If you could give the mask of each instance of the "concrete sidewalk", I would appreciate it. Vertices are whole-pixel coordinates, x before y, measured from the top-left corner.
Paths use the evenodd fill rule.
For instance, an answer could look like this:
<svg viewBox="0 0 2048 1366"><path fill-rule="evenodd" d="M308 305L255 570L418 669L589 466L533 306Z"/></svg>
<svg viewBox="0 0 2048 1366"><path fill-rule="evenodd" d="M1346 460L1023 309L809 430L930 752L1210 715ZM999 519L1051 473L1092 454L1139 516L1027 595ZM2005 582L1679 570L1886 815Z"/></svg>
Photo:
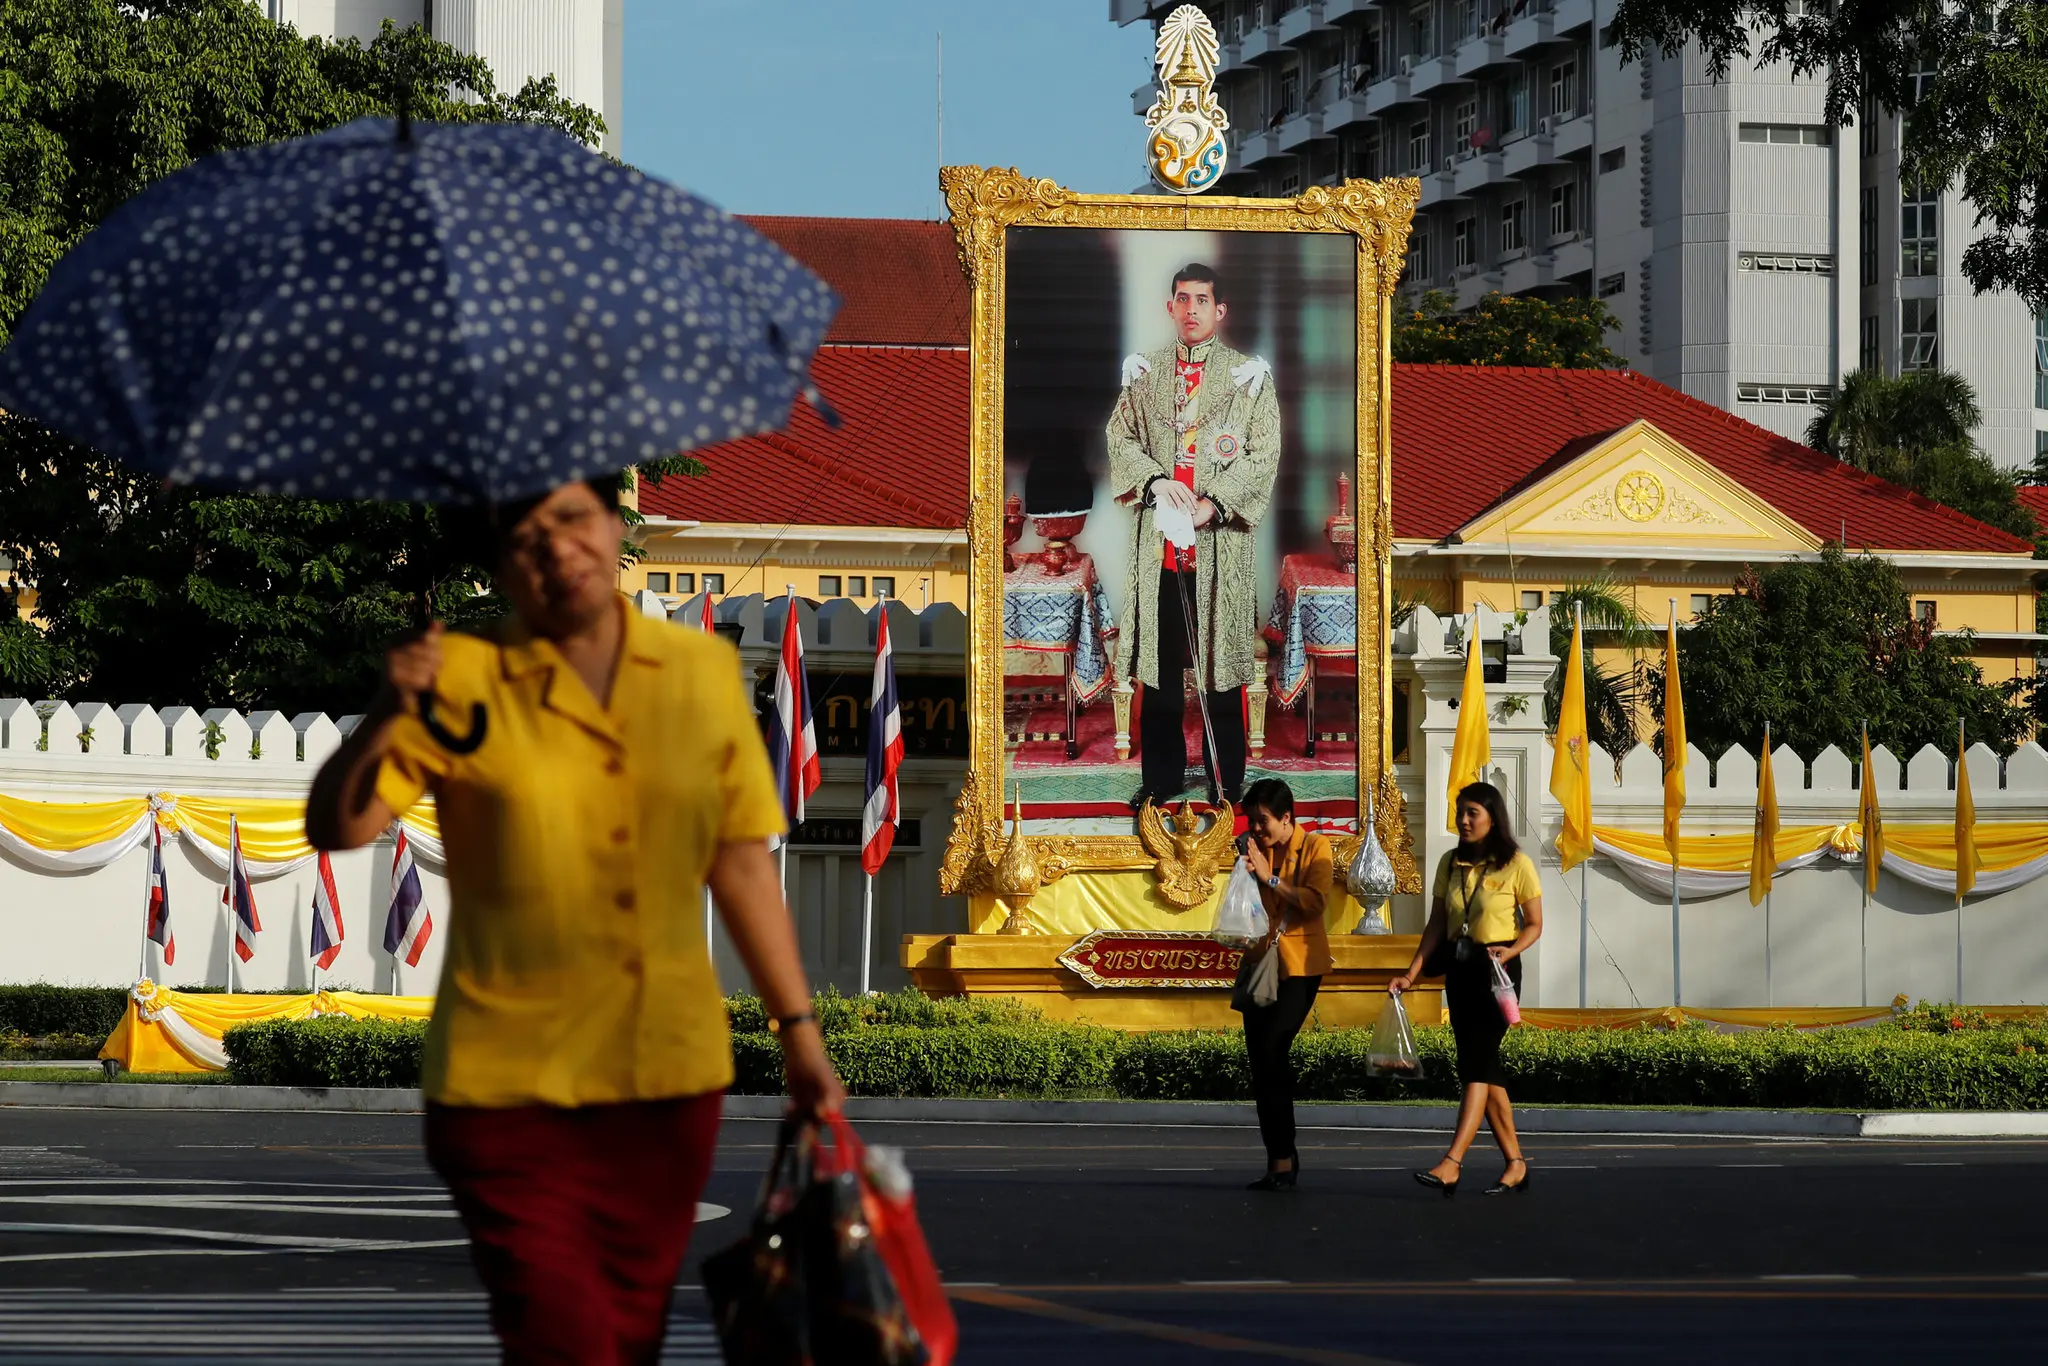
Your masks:
<svg viewBox="0 0 2048 1366"><path fill-rule="evenodd" d="M1517 1105L1516 1120L1522 1132L1546 1134L1605 1134L1840 1138L1845 1137L1904 1138L2048 1137L2048 1112L1919 1112L1859 1113L1783 1110L1643 1110ZM0 1107L407 1113L422 1109L420 1093L414 1089L252 1087L215 1084L0 1082ZM849 1101L848 1115L856 1121L985 1124L1166 1125L1249 1129L1257 1123L1250 1103L1089 1100L1013 1100L856 1098ZM1451 1127L1455 1111L1450 1105L1303 1103L1298 1111L1302 1128L1441 1133ZM725 1113L738 1118L775 1118L782 1110L779 1096L728 1096Z"/></svg>

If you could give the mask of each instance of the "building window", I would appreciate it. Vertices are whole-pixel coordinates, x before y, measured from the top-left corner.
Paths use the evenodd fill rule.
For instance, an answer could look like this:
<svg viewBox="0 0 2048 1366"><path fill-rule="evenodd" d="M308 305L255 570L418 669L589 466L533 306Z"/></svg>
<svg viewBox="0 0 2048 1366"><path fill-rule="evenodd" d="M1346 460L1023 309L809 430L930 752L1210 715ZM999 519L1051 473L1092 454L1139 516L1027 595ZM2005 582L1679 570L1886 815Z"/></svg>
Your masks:
<svg viewBox="0 0 2048 1366"><path fill-rule="evenodd" d="M2035 462L2038 467L2048 460L2048 430L2037 430L2035 434Z"/></svg>
<svg viewBox="0 0 2048 1366"><path fill-rule="evenodd" d="M896 593L894 576L876 576L873 580L874 596L878 599L886 600L894 598Z"/></svg>
<svg viewBox="0 0 2048 1366"><path fill-rule="evenodd" d="M1878 189L1867 188L1862 191L1862 210L1859 227L1861 256L1861 286L1868 287L1876 285L1878 281L1879 256Z"/></svg>
<svg viewBox="0 0 2048 1366"><path fill-rule="evenodd" d="M1695 617L1702 615L1708 611L1712 602L1712 594L1690 594L1690 606L1691 614Z"/></svg>
<svg viewBox="0 0 2048 1366"><path fill-rule="evenodd" d="M1432 266L1428 225L1420 222L1411 236L1407 261L1406 279L1408 283L1426 285L1432 281Z"/></svg>
<svg viewBox="0 0 2048 1366"><path fill-rule="evenodd" d="M1818 146L1830 146L1833 142L1833 129L1824 125L1807 125L1744 123L1739 125L1738 136L1742 143Z"/></svg>
<svg viewBox="0 0 2048 1366"><path fill-rule="evenodd" d="M1626 272L1617 272L1600 278L1597 293L1599 298L1610 298L1624 293L1626 289Z"/></svg>
<svg viewBox="0 0 2048 1366"><path fill-rule="evenodd" d="M1598 160L1598 172L1603 174L1624 169L1626 146L1620 146L1601 153Z"/></svg>
<svg viewBox="0 0 2048 1366"><path fill-rule="evenodd" d="M1453 228L1454 256L1454 268L1470 267L1476 265L1478 232L1476 218L1466 217L1456 221Z"/></svg>
<svg viewBox="0 0 2048 1366"><path fill-rule="evenodd" d="M670 574L665 572L648 572L646 585L647 591L659 594L664 594L670 592Z"/></svg>
<svg viewBox="0 0 2048 1366"><path fill-rule="evenodd" d="M1413 172L1421 173L1427 169L1429 158L1429 127L1426 119L1410 123L1408 133L1408 168Z"/></svg>
<svg viewBox="0 0 2048 1366"><path fill-rule="evenodd" d="M1932 85L1937 74L1936 68L1931 65L1920 67L1911 77L1912 87L1911 99L1915 104L1924 97Z"/></svg>
<svg viewBox="0 0 2048 1366"><path fill-rule="evenodd" d="M1543 604L1543 592L1539 590L1521 590L1520 595L1520 607L1525 610L1534 610L1540 608Z"/></svg>
<svg viewBox="0 0 2048 1366"><path fill-rule="evenodd" d="M1525 134L1531 126L1530 107L1530 88L1526 71L1518 69L1506 81L1504 104L1504 120L1507 133L1513 135Z"/></svg>
<svg viewBox="0 0 2048 1366"><path fill-rule="evenodd" d="M1863 157L1875 156L1878 152L1878 106L1874 95L1866 94L1863 100L1859 116L1860 124L1860 152Z"/></svg>
<svg viewBox="0 0 2048 1366"><path fill-rule="evenodd" d="M1373 130L1349 143L1350 167L1348 174L1355 178L1377 179L1383 176L1380 138L1377 130Z"/></svg>
<svg viewBox="0 0 2048 1366"><path fill-rule="evenodd" d="M1815 405L1826 402L1832 397L1832 386L1813 384L1754 382L1746 382L1737 384L1737 401L1743 403Z"/></svg>
<svg viewBox="0 0 2048 1366"><path fill-rule="evenodd" d="M1575 182L1565 182L1552 187L1550 194L1550 235L1553 240L1573 237L1578 231L1577 212L1577 187Z"/></svg>
<svg viewBox="0 0 2048 1366"><path fill-rule="evenodd" d="M855 598L861 598L867 596L867 581L865 576L855 575L848 578L848 589L847 596Z"/></svg>
<svg viewBox="0 0 2048 1366"><path fill-rule="evenodd" d="M1477 127L1478 100L1474 98L1462 102L1455 107L1454 116L1453 151L1462 152L1471 148L1473 135Z"/></svg>
<svg viewBox="0 0 2048 1366"><path fill-rule="evenodd" d="M1298 69L1291 68L1282 72L1279 78L1277 99L1274 113L1276 121L1297 115L1300 111L1300 81Z"/></svg>
<svg viewBox="0 0 2048 1366"><path fill-rule="evenodd" d="M1282 175L1279 179L1279 196L1284 197L1291 197L1299 194L1301 187L1301 176L1299 172L1292 172Z"/></svg>
<svg viewBox="0 0 2048 1366"><path fill-rule="evenodd" d="M1902 370L1917 370L1937 366L1939 361L1936 299L1906 299L1901 301L1900 366Z"/></svg>
<svg viewBox="0 0 2048 1366"><path fill-rule="evenodd" d="M725 576L721 573L708 573L703 574L703 588L705 592L714 595L723 595L725 591Z"/></svg>
<svg viewBox="0 0 2048 1366"><path fill-rule="evenodd" d="M840 575L820 575L818 581L818 597L823 598L836 598L842 595L842 580Z"/></svg>
<svg viewBox="0 0 2048 1366"><path fill-rule="evenodd" d="M1743 252L1738 254L1738 269L1748 271L1832 275L1834 268L1834 257L1828 254L1794 254Z"/></svg>
<svg viewBox="0 0 2048 1366"><path fill-rule="evenodd" d="M1937 621L1937 609L1935 600L1916 600L1914 604L1914 614L1917 621L1932 625Z"/></svg>
<svg viewBox="0 0 2048 1366"><path fill-rule="evenodd" d="M674 575L675 583L675 591L684 595L695 594L697 587L695 573L678 573Z"/></svg>
<svg viewBox="0 0 2048 1366"><path fill-rule="evenodd" d="M1579 106L1578 83L1578 65L1575 57L1552 66L1550 74L1550 114L1560 121L1575 117Z"/></svg>
<svg viewBox="0 0 2048 1366"><path fill-rule="evenodd" d="M1411 6L1408 17L1409 51L1418 62L1434 55L1435 49L1431 5L1424 3Z"/></svg>
<svg viewBox="0 0 2048 1366"><path fill-rule="evenodd" d="M1598 34L1598 45L1601 50L1608 50L1616 45L1617 39L1614 25L1610 23L1601 27Z"/></svg>
<svg viewBox="0 0 2048 1366"><path fill-rule="evenodd" d="M2034 406L2038 409L2048 409L2048 313L2036 313L2034 320Z"/></svg>
<svg viewBox="0 0 2048 1366"><path fill-rule="evenodd" d="M1859 348L1859 368L1869 371L1876 371L1881 366L1881 351L1879 318L1875 315L1866 315L1860 319Z"/></svg>
<svg viewBox="0 0 2048 1366"><path fill-rule="evenodd" d="M1501 249L1505 252L1523 249L1527 246L1525 200L1518 199L1504 204L1501 213Z"/></svg>
<svg viewBox="0 0 2048 1366"><path fill-rule="evenodd" d="M1901 181L1901 274L1905 276L1931 276L1939 274L1938 226L1939 197L1927 191L1924 180L1917 178Z"/></svg>
<svg viewBox="0 0 2048 1366"><path fill-rule="evenodd" d="M1450 32L1460 42L1475 35L1477 31L1475 0L1453 0L1450 9Z"/></svg>

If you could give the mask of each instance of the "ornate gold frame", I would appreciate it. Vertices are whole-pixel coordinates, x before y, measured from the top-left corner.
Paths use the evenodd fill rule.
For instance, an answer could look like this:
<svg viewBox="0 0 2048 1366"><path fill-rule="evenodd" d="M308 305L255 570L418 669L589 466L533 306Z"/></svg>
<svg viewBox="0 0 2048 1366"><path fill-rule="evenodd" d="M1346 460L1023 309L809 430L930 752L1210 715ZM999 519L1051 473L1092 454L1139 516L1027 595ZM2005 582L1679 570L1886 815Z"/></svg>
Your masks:
<svg viewBox="0 0 2048 1366"><path fill-rule="evenodd" d="M968 692L970 763L940 875L945 894L987 892L1004 849L1001 777L1005 768L1001 672L1001 619L1004 392L1003 338L1006 318L1005 232L1023 226L1352 234L1357 244L1357 506L1361 524L1370 511L1371 532L1359 535L1358 641L1382 641L1377 688L1358 687L1359 803L1363 812L1370 782L1381 817L1381 835L1406 891L1421 890L1403 803L1392 769L1390 668L1385 645L1390 586L1389 337L1391 298L1401 270L1420 185L1418 180L1348 181L1285 200L1080 194L1012 169L954 166L941 169L941 179L970 290L972 368L969 537L970 585ZM1042 883L1075 871L1145 869L1155 863L1136 836L1022 836L1030 841Z"/></svg>

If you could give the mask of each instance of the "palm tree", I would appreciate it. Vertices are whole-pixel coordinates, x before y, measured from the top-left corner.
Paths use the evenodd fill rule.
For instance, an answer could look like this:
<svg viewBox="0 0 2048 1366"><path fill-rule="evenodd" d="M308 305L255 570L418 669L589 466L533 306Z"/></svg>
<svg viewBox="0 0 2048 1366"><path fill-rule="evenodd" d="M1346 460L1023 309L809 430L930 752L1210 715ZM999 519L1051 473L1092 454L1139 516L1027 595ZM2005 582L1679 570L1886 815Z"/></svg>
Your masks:
<svg viewBox="0 0 2048 1366"><path fill-rule="evenodd" d="M1609 642L1635 652L1652 644L1655 635L1616 579L1605 575L1569 586L1551 596L1550 649L1561 661L1545 689L1545 723L1554 730L1558 719L1575 615L1582 612L1585 626L1609 631ZM1585 697L1589 738L1618 762L1641 739L1638 721L1648 701L1647 679L1640 662L1620 671L1596 663L1590 638L1583 644Z"/></svg>
<svg viewBox="0 0 2048 1366"><path fill-rule="evenodd" d="M1893 378L1876 371L1857 370L1846 375L1839 391L1821 406L1807 429L1806 443L1866 471L1897 483L1911 485L1920 454L1931 450L1968 444L1982 416L1973 388L1966 379L1950 370L1914 370Z"/></svg>

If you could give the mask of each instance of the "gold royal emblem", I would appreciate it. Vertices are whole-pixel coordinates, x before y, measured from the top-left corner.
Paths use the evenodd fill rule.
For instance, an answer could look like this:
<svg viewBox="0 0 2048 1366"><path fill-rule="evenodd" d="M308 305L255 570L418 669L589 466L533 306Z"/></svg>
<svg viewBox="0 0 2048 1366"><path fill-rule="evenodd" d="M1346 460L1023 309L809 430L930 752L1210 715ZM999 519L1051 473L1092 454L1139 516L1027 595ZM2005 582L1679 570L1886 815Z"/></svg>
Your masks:
<svg viewBox="0 0 2048 1366"><path fill-rule="evenodd" d="M1158 96L1146 113L1148 167L1155 182L1172 193L1192 195L1212 187L1226 169L1227 149L1223 135L1229 126L1228 117L1211 89L1219 58L1218 36L1210 20L1197 6L1189 4L1174 9L1159 27L1155 59L1161 82Z"/></svg>
<svg viewBox="0 0 2048 1366"><path fill-rule="evenodd" d="M1662 510L1666 499L1665 489L1655 475L1647 471L1637 470L1626 474L1617 484L1614 495L1616 507L1627 519L1637 522L1648 522Z"/></svg>

